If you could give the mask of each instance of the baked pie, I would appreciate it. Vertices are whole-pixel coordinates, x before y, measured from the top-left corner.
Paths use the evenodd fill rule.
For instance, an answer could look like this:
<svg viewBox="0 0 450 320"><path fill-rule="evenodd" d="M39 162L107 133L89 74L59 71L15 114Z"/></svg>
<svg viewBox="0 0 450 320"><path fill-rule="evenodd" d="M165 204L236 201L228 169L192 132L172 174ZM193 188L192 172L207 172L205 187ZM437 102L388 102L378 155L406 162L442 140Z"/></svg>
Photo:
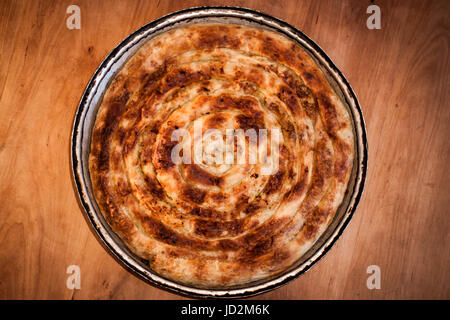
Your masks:
<svg viewBox="0 0 450 320"><path fill-rule="evenodd" d="M89 168L95 197L100 209L113 230L136 255L146 260L153 271L176 282L203 288L223 288L245 284L281 273L286 270L314 244L331 222L346 193L354 157L354 137L350 114L313 58L298 44L284 36L269 30L231 24L192 24L159 34L144 44L115 76L105 94L98 111L92 134Z"/></svg>

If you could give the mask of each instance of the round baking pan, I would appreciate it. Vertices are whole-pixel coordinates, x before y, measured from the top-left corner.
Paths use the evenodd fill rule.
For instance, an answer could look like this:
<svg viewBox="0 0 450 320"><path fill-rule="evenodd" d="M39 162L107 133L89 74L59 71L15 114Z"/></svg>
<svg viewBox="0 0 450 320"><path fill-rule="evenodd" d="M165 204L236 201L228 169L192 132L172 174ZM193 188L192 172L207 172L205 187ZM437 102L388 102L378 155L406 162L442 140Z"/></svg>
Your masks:
<svg viewBox="0 0 450 320"><path fill-rule="evenodd" d="M301 32L289 24L265 14L249 9L230 7L198 7L180 11L167 15L144 26L129 36L116 47L101 64L92 77L83 95L75 117L72 134L71 156L74 179L81 204L94 230L108 251L131 272L151 284L174 293L196 298L241 298L263 293L285 284L305 272L327 252L340 236L353 215L362 193L366 173L367 159L367 142L364 121L358 101L350 85L339 70L317 44ZM147 41L156 35L181 26L197 23L220 23L237 24L268 29L279 33L301 45L311 56L322 70L350 113L352 119L355 141L355 153L353 169L344 199L328 228L310 249L295 263L288 269L274 277L266 278L243 286L220 289L212 289L198 288L174 282L157 274L150 269L146 261L133 254L109 226L99 209L93 194L88 165L92 129L95 121L96 115L104 94L110 82L127 61Z"/></svg>

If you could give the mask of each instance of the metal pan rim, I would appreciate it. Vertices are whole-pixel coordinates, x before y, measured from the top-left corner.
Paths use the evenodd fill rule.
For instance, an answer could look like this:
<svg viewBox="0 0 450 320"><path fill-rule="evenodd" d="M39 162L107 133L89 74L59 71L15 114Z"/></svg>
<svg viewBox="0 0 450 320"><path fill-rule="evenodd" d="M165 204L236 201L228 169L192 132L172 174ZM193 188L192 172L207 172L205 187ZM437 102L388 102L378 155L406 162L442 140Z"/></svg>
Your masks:
<svg viewBox="0 0 450 320"><path fill-rule="evenodd" d="M244 298L270 291L287 283L304 273L326 254L338 239L350 221L361 197L366 176L368 155L366 131L361 109L355 93L342 73L320 47L299 30L283 21L266 14L251 9L236 7L219 7L197 7L186 9L169 14L147 24L124 39L106 58L95 72L84 92L74 119L71 142L71 159L72 171L80 203L97 236L110 254L131 272L148 283L173 293L193 298ZM92 193L86 159L86 154L89 150L86 140L90 142L89 134L89 125L92 129L92 112L99 105L94 102L102 99L102 92L107 86L107 80L115 75L114 68L119 69L127 53L138 49L141 44L162 30L166 30L172 26L182 22L212 19L241 19L253 25L257 24L264 28L272 29L288 37L302 45L321 65L339 88L353 118L356 150L352 181L349 182L347 202L339 219L330 233L306 260L293 268L272 278L236 288L220 289L204 289L181 284L160 276L148 268L127 250L105 221L97 205Z"/></svg>

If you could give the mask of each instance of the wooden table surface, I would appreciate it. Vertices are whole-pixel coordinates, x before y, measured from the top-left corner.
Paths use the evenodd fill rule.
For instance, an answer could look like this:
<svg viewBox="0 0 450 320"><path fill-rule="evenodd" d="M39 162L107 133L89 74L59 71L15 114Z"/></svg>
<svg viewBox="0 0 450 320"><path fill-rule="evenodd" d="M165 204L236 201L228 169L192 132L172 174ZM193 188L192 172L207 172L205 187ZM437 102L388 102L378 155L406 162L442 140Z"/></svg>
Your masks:
<svg viewBox="0 0 450 320"><path fill-rule="evenodd" d="M128 272L108 254L91 231L79 206L71 175L69 143L74 116L83 91L93 73L108 53L126 36L148 22L170 12L192 6L226 4L253 8L283 19L303 31L323 49L343 72L356 92L363 110L368 132L369 162L365 191L353 219L335 246L307 273L283 287L258 297L262 299L450 299L450 150L449 59L450 1L374 1L381 9L381 30L369 30L366 26L368 1L178 1L13 1L0 1L0 299L175 299L179 297L146 284ZM69 30L66 26L66 7L76 3L81 9L81 30ZM368 265L378 265L381 271L381 289L368 290L366 283ZM79 265L81 272L81 289L67 289L68 265Z"/></svg>

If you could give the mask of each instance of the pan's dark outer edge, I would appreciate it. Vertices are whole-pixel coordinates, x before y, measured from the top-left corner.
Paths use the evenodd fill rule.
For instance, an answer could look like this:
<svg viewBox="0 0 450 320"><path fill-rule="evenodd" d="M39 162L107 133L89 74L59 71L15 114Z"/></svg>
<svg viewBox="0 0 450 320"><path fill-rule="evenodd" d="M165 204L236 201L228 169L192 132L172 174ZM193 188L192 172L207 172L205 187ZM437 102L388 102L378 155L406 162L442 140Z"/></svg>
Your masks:
<svg viewBox="0 0 450 320"><path fill-rule="evenodd" d="M350 221L361 198L364 187L367 172L368 152L366 128L360 105L354 91L345 77L321 48L307 36L296 28L284 21L261 12L251 9L239 7L225 6L202 6L185 9L168 14L149 23L143 26L128 36L117 45L102 62L91 78L84 92L76 113L72 130L71 147L71 153L72 171L78 194L78 197L98 237L105 246L109 249L109 253L127 269L144 281L159 288L173 293L192 298L245 298L261 294L275 289L284 285L303 274L319 261L331 248L340 237ZM193 292L161 284L153 280L148 278L144 275L132 265L122 259L118 253L111 246L98 229L94 221L88 205L82 195L83 193L81 179L77 170L79 163L76 155L77 141L78 136L83 134L79 131L81 115L86 107L87 99L97 77L106 67L109 62L115 57L119 50L132 40L135 36L149 29L170 18L181 14L203 10L220 10L222 9L258 15L266 19L271 20L288 29L293 33L307 42L328 64L338 75L348 89L349 96L353 99L359 118L363 146L361 164L357 169L363 172L357 172L355 177L361 177L360 184L355 196L353 206L339 229L330 243L324 247L322 252L312 263L308 265L302 270L278 283L254 291L236 295L236 294L218 296L213 294L215 290L211 290L211 295L198 294ZM215 14L215 16L231 16L227 13ZM357 152L358 156L360 152L358 143L356 143ZM194 18L199 18L202 16L197 16ZM279 32L284 33L281 29Z"/></svg>

